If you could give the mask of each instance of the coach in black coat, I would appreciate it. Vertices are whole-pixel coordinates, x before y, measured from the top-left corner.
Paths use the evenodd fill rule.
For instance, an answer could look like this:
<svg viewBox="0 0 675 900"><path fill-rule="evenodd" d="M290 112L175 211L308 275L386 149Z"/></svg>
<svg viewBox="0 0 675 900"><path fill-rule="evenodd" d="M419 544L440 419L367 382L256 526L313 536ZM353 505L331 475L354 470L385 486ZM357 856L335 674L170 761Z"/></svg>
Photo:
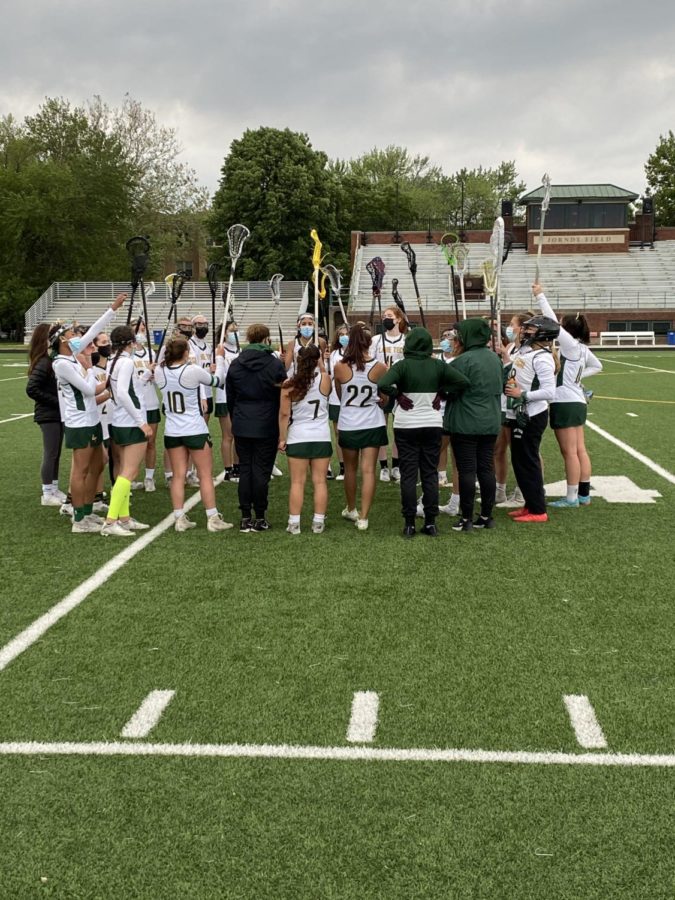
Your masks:
<svg viewBox="0 0 675 900"><path fill-rule="evenodd" d="M253 324L247 330L248 347L229 366L226 381L227 401L239 464L240 477L238 491L241 514L240 532L265 531L270 527L266 519L268 500L268 489L278 445L279 425L280 388L286 377L286 371L282 362L272 353L269 328L262 324ZM252 509L256 515L252 519Z"/></svg>
<svg viewBox="0 0 675 900"><path fill-rule="evenodd" d="M63 435L63 428L59 404L57 384L51 361L47 352L48 324L40 324L34 329L29 348L29 372L26 392L29 398L34 401L34 421L40 426L43 440L43 456L41 468L42 498L42 505L60 505L52 498L57 488Z"/></svg>

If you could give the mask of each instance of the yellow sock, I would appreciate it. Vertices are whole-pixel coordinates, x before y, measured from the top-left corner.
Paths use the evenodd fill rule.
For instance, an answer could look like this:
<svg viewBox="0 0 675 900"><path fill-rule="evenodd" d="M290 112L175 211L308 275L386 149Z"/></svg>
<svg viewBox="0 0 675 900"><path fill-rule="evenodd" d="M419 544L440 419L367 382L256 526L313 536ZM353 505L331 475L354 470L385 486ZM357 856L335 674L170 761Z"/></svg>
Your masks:
<svg viewBox="0 0 675 900"><path fill-rule="evenodd" d="M107 519L116 520L128 514L129 506L129 500L131 489L131 483L128 479L118 476L113 487L111 492L109 509L107 515ZM127 512L123 512L126 508Z"/></svg>
<svg viewBox="0 0 675 900"><path fill-rule="evenodd" d="M128 481L129 489L127 490L123 500L121 509L120 514L120 518L130 518L130 507L131 485Z"/></svg>

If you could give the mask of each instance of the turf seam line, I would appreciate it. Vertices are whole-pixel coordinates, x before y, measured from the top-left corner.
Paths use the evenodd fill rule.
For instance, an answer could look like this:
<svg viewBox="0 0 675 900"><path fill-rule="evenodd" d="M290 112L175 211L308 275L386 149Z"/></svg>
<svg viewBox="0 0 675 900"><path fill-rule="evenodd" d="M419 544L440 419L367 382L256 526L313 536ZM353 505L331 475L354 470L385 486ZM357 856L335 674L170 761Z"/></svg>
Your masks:
<svg viewBox="0 0 675 900"><path fill-rule="evenodd" d="M174 525L175 519L172 512L151 529L141 536L134 539L132 544L116 555L54 606L42 615L0 649L0 671L7 667L10 663L34 644L53 626L78 606L128 562L171 527ZM185 502L184 508L186 512L195 507L201 500L199 490ZM225 473L221 473L215 480L216 486L222 482Z"/></svg>
<svg viewBox="0 0 675 900"><path fill-rule="evenodd" d="M0 421L0 425L21 420L30 417L34 415L32 412L30 413L20 414L16 414L9 418Z"/></svg>
<svg viewBox="0 0 675 900"><path fill-rule="evenodd" d="M124 727L121 733L122 738L145 738L159 722L165 710L175 695L175 690L156 690L149 693L143 701L138 709Z"/></svg>
<svg viewBox="0 0 675 900"><path fill-rule="evenodd" d="M584 695L565 695L563 699L578 743L583 749L603 749L607 748L607 742L588 697Z"/></svg>
<svg viewBox="0 0 675 900"><path fill-rule="evenodd" d="M586 423L587 427L596 432L634 458L641 462L657 474L672 484L675 484L675 476L670 472L646 456L598 426L594 423L587 421Z"/></svg>
<svg viewBox="0 0 675 900"><path fill-rule="evenodd" d="M374 740L377 724L379 705L379 698L377 693L372 691L360 691L354 693L352 702L351 715L346 737L347 741L351 743L369 743Z"/></svg>
<svg viewBox="0 0 675 900"><path fill-rule="evenodd" d="M409 762L443 762L496 763L530 765L569 765L603 767L616 767L675 768L675 754L603 753L570 753L558 751L515 751L447 748L378 748L363 746L310 746L283 744L235 744L96 742L32 742L0 742L0 756L56 755L61 756L231 758L245 758L295 760Z"/></svg>

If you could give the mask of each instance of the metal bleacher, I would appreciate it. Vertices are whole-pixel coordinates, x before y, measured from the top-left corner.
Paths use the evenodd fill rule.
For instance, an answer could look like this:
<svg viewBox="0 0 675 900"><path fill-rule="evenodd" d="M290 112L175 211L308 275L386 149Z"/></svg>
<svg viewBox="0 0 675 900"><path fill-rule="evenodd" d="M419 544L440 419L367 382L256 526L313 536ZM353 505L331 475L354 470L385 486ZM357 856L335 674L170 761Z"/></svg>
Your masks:
<svg viewBox="0 0 675 900"><path fill-rule="evenodd" d="M93 324L109 305L116 295L122 292L130 293L129 282L55 282L26 313L24 341L28 342L34 327L41 322L76 321L84 325ZM276 330L277 310L270 294L267 282L235 282L233 288L235 317L242 332L253 322L264 322ZM298 312L308 302L309 286L307 281L282 281L279 319L284 334L294 334ZM211 295L207 282L185 282L177 308L179 316L211 315ZM167 322L170 309L170 296L163 282L158 282L154 294L148 298L148 317L152 329L163 329ZM226 284L219 284L216 307L217 320L223 315L222 291ZM136 294L134 314L142 312L140 292Z"/></svg>
<svg viewBox="0 0 675 900"><path fill-rule="evenodd" d="M660 309L675 310L675 240L654 243L654 249L631 248L627 253L547 254L545 250L541 258L540 279L554 308L583 310ZM373 257L381 256L386 268L382 299L385 304L390 303L392 278L399 278L399 289L408 310L415 310L416 300L406 257L398 244L370 244L357 250L350 294L350 311L369 314L372 301L371 279L365 267ZM414 244L418 267L417 278L424 310L429 313L449 311L453 305L450 282L450 270L439 246L435 244ZM511 251L502 271L501 290L502 306L508 310L518 310L529 305L535 270L535 256L521 249ZM471 243L469 249L468 272L480 276L482 262L489 257L489 244ZM486 301L467 301L467 308L472 312L484 310Z"/></svg>

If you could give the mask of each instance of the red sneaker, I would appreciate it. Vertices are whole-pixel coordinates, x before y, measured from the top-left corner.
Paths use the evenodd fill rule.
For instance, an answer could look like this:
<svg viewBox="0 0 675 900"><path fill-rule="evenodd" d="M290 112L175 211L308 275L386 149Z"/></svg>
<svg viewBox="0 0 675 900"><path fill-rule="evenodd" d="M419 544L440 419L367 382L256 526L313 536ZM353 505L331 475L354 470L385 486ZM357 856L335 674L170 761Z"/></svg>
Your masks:
<svg viewBox="0 0 675 900"><path fill-rule="evenodd" d="M526 507L522 507L508 512L508 516L514 519L518 519L524 515L528 515L528 511Z"/></svg>
<svg viewBox="0 0 675 900"><path fill-rule="evenodd" d="M520 516L514 520L518 522L537 523L543 523L548 521L548 516L546 513L540 514L535 514L527 512L525 514Z"/></svg>

